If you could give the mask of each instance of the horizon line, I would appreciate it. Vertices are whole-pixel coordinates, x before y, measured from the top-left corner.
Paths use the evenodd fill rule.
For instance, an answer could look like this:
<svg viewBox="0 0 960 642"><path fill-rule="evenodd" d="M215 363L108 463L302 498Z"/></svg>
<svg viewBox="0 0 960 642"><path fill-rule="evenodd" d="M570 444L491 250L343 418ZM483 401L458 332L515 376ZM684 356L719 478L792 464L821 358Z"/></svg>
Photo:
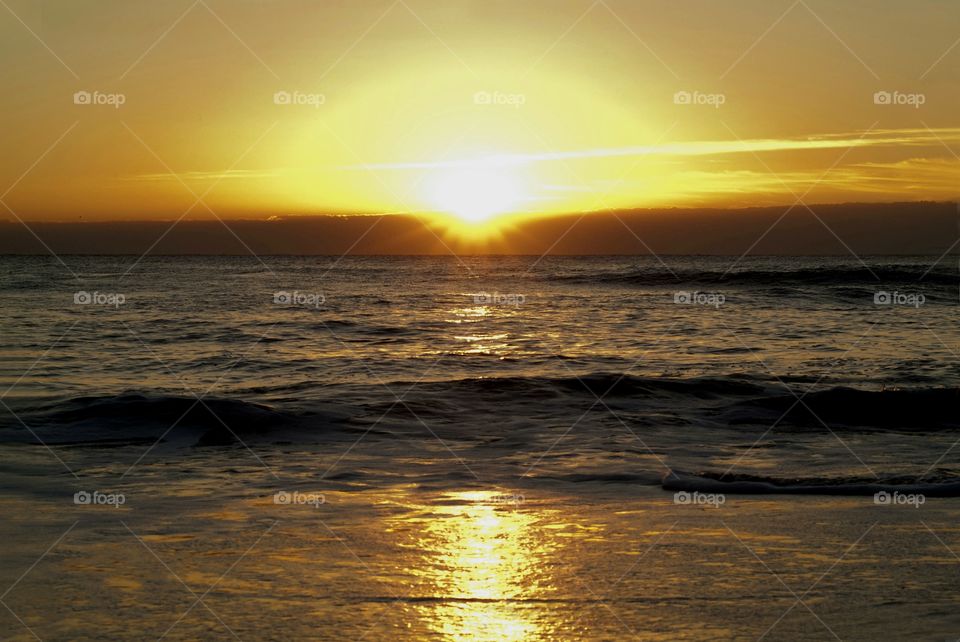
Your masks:
<svg viewBox="0 0 960 642"><path fill-rule="evenodd" d="M960 195L954 198L944 200L936 199L873 201L786 202L777 204L765 205L720 206L714 205L695 206L681 205L646 206L577 210L558 212L506 212L494 216L491 220L516 218L561 218L571 216L583 216L595 214L608 214L612 215L667 211L714 212L732 212L789 209L806 206L811 207L887 207L899 205L954 205L960 207ZM381 217L438 217L453 216L450 212L433 211L373 212L357 211L351 212L270 214L255 216L238 216L233 214L234 218L227 218L215 214L191 219L173 216L168 218L107 219L94 218L86 220L68 219L44 219L20 220L9 218L0 219L0 224L5 223L24 226L31 225L102 224L199 223L203 222L276 223L299 219L376 218Z"/></svg>

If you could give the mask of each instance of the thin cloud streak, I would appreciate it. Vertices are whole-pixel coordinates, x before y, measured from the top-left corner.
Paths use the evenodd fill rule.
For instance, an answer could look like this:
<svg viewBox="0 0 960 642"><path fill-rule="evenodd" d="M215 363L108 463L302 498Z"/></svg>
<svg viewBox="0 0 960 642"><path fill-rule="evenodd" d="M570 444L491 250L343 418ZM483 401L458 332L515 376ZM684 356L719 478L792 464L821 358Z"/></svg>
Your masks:
<svg viewBox="0 0 960 642"><path fill-rule="evenodd" d="M730 154L833 149L855 147L866 148L870 147L901 146L924 147L938 145L943 141L960 142L960 128L945 128L934 130L909 129L899 130L880 130L866 136L851 133L813 136L805 138L675 142L667 144L525 154L507 154L441 161L378 163L342 166L346 170L401 170L523 165L538 162L656 155L661 156L706 156Z"/></svg>

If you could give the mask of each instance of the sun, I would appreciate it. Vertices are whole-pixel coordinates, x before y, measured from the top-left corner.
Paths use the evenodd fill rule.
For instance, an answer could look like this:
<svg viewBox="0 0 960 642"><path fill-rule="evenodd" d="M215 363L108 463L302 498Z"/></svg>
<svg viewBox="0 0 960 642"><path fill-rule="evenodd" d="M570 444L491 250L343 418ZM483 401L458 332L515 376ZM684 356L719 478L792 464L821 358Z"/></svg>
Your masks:
<svg viewBox="0 0 960 642"><path fill-rule="evenodd" d="M429 177L427 197L432 207L443 213L452 214L467 223L485 223L497 215L516 212L527 197L527 191L519 176L506 167L477 166L449 168L442 169Z"/></svg>

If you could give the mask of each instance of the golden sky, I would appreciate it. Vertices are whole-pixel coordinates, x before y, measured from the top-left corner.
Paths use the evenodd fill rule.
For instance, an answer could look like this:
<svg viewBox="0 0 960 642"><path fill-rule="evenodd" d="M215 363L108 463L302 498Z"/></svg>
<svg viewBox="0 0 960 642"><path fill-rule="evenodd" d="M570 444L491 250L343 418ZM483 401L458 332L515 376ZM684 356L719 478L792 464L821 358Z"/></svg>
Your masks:
<svg viewBox="0 0 960 642"><path fill-rule="evenodd" d="M648 1L644 0L163 0L4 0L0 5L1 113L4 150L0 162L0 216L31 220L226 218L250 218L341 212L449 212L471 220L507 212L562 212L632 207L756 205L958 198L960 142L960 3L937 0L733 0Z"/></svg>

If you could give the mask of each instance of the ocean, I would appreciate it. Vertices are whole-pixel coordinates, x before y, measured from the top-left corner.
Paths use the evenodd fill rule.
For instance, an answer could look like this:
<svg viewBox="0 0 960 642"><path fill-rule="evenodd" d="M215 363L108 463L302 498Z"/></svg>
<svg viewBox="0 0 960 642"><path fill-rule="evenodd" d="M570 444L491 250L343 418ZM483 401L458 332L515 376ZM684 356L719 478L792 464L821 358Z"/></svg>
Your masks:
<svg viewBox="0 0 960 642"><path fill-rule="evenodd" d="M142 638L543 640L680 639L867 639L884 629L892 639L948 639L959 630L960 402L960 274L955 257L327 257L62 257L0 257L0 473L3 484L3 631L14 639Z"/></svg>

